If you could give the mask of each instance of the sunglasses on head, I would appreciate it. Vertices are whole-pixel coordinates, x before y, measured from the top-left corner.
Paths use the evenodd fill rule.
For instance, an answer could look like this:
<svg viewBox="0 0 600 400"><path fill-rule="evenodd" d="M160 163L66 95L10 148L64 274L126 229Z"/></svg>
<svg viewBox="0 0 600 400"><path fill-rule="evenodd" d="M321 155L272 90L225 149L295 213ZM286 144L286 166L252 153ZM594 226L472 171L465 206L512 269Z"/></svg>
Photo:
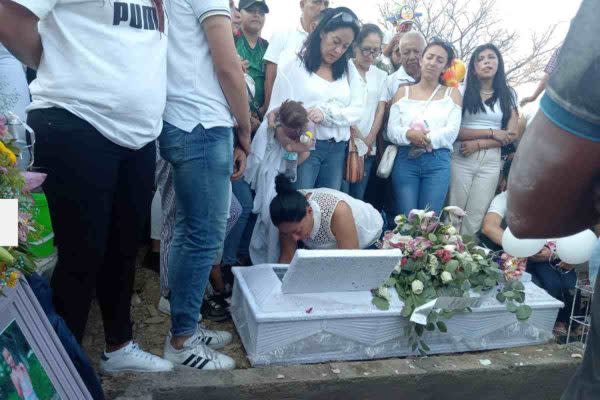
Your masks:
<svg viewBox="0 0 600 400"><path fill-rule="evenodd" d="M329 21L333 21L337 19L341 19L343 23L350 23L354 24L359 25L358 21L356 17L350 13L346 11L343 11L336 14L332 17L331 17Z"/></svg>

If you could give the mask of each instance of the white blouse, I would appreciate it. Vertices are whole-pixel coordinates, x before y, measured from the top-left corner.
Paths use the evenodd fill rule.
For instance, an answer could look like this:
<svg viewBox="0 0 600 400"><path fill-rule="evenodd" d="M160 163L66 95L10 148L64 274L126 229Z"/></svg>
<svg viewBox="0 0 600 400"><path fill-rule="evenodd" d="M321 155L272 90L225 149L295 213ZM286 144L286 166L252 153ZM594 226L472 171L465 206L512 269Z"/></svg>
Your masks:
<svg viewBox="0 0 600 400"><path fill-rule="evenodd" d="M308 72L300 59L296 58L279 68L275 82L269 107L269 111L280 106L286 100L293 100L302 102L305 108L318 108L324 113L324 121L316 127L316 139L323 140L347 141L350 137L350 126L354 125L359 122L365 101L366 92L365 88L366 84L355 69L349 68L349 73L336 81L330 82L313 73Z"/></svg>
<svg viewBox="0 0 600 400"><path fill-rule="evenodd" d="M367 137L372 127L380 96L386 82L388 75L382 70L376 66L372 65L365 75L366 80L365 85L366 89L365 104L362 110L359 122L356 125L363 139ZM354 62L349 62L349 69L360 76ZM376 150L374 145L371 154L374 155Z"/></svg>
<svg viewBox="0 0 600 400"><path fill-rule="evenodd" d="M405 96L391 106L387 133L389 141L400 146L410 146L411 144L407 138L406 134L412 121L416 118L421 118L426 121L430 131L429 135L433 149L440 149L445 148L453 152L453 145L458 135L461 124L461 107L456 104L450 96L451 89L446 88L445 93L443 98L436 100L432 100L424 110L427 100L417 100L409 98L410 87L407 85Z"/></svg>

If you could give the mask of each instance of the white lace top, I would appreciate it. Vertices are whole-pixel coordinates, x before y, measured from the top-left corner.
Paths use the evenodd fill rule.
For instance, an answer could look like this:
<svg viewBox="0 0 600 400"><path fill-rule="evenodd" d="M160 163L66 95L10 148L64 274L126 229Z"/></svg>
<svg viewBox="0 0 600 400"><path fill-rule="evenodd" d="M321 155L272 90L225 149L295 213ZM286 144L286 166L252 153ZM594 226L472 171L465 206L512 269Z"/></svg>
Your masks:
<svg viewBox="0 0 600 400"><path fill-rule="evenodd" d="M304 194L310 194L308 201L313 211L314 221L313 229L309 240L303 242L309 249L333 249L337 248L337 241L331 230L331 222L333 214L339 202L343 201L348 204L352 211L358 233L359 247L363 249L367 248L377 241L381 235L383 227L383 220L380 214L369 204L353 198L346 194L332 189L322 188L317 189L303 190L299 191Z"/></svg>
<svg viewBox="0 0 600 400"><path fill-rule="evenodd" d="M450 96L451 89L447 88L444 95L441 99L432 100L423 111L427 100L417 100L409 98L410 89L407 85L405 96L391 106L387 132L388 138L392 143L402 146L410 146L410 141L406 138L406 133L412 121L420 117L427 122L430 131L429 136L434 149L446 148L452 151L454 143L458 135L461 124L461 107L456 104Z"/></svg>

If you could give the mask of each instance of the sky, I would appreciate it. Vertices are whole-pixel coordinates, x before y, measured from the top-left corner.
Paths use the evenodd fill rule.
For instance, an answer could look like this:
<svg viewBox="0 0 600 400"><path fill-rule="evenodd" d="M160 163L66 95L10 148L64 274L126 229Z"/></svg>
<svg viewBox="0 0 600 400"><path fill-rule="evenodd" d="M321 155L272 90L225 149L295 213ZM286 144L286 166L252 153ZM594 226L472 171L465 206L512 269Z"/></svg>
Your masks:
<svg viewBox="0 0 600 400"><path fill-rule="evenodd" d="M522 44L522 50L526 51L529 39L533 33L543 31L552 24L558 24L553 44L559 44L567 33L570 20L574 17L582 0L496 0L496 8L498 19L505 22L509 26L517 30L520 38L517 44ZM273 32L290 29L296 26L300 17L300 0L265 0L270 9L262 34L265 39L269 40ZM381 23L382 19L379 10L379 5L391 0L330 0L330 7L343 6L348 7L354 11L362 22ZM535 84L529 84L516 88L520 96L527 95L534 90ZM479 2L475 0L470 0L474 4Z"/></svg>

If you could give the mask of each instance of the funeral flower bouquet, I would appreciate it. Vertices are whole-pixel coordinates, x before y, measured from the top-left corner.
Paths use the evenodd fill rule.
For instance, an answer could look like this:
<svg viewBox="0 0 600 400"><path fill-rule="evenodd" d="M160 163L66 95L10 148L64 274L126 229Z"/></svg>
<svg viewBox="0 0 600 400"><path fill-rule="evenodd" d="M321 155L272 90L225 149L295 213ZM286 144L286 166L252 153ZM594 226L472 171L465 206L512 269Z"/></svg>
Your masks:
<svg viewBox="0 0 600 400"><path fill-rule="evenodd" d="M424 354L430 350L422 338L424 331L448 331L444 322L458 312L469 312L471 299L495 288L502 281L502 272L494 254L489 254L482 248L460 236L455 226L465 214L459 207L446 207L442 214L447 214L449 223L444 223L441 217L432 211L422 210L412 210L408 216L402 215L395 218L396 228L385 234L380 247L385 249L396 248L402 250L403 256L389 279L378 289L373 291L373 304L382 309L388 309L390 302L390 290L395 290L404 304L402 316L412 320L406 330L412 350ZM513 274L503 287L498 290L497 299L502 302L506 302L508 310L515 313L519 320L526 320L531 313L531 308L522 304L517 306L514 302L523 303L525 299L524 286L518 279L517 274ZM422 319L412 317L416 309L421 314L427 315ZM449 304L453 304L452 308L443 308Z"/></svg>
<svg viewBox="0 0 600 400"><path fill-rule="evenodd" d="M35 238L36 227L32 219L32 212L33 200L29 193L33 189L41 185L45 177L44 174L20 171L16 166L19 149L15 144L15 140L9 133L6 126L6 121L4 117L0 117L0 199L18 199L18 234L19 246L15 248L0 247L0 295L4 287L14 287L22 273L30 273L35 271L35 264L27 254L26 244L29 237Z"/></svg>

